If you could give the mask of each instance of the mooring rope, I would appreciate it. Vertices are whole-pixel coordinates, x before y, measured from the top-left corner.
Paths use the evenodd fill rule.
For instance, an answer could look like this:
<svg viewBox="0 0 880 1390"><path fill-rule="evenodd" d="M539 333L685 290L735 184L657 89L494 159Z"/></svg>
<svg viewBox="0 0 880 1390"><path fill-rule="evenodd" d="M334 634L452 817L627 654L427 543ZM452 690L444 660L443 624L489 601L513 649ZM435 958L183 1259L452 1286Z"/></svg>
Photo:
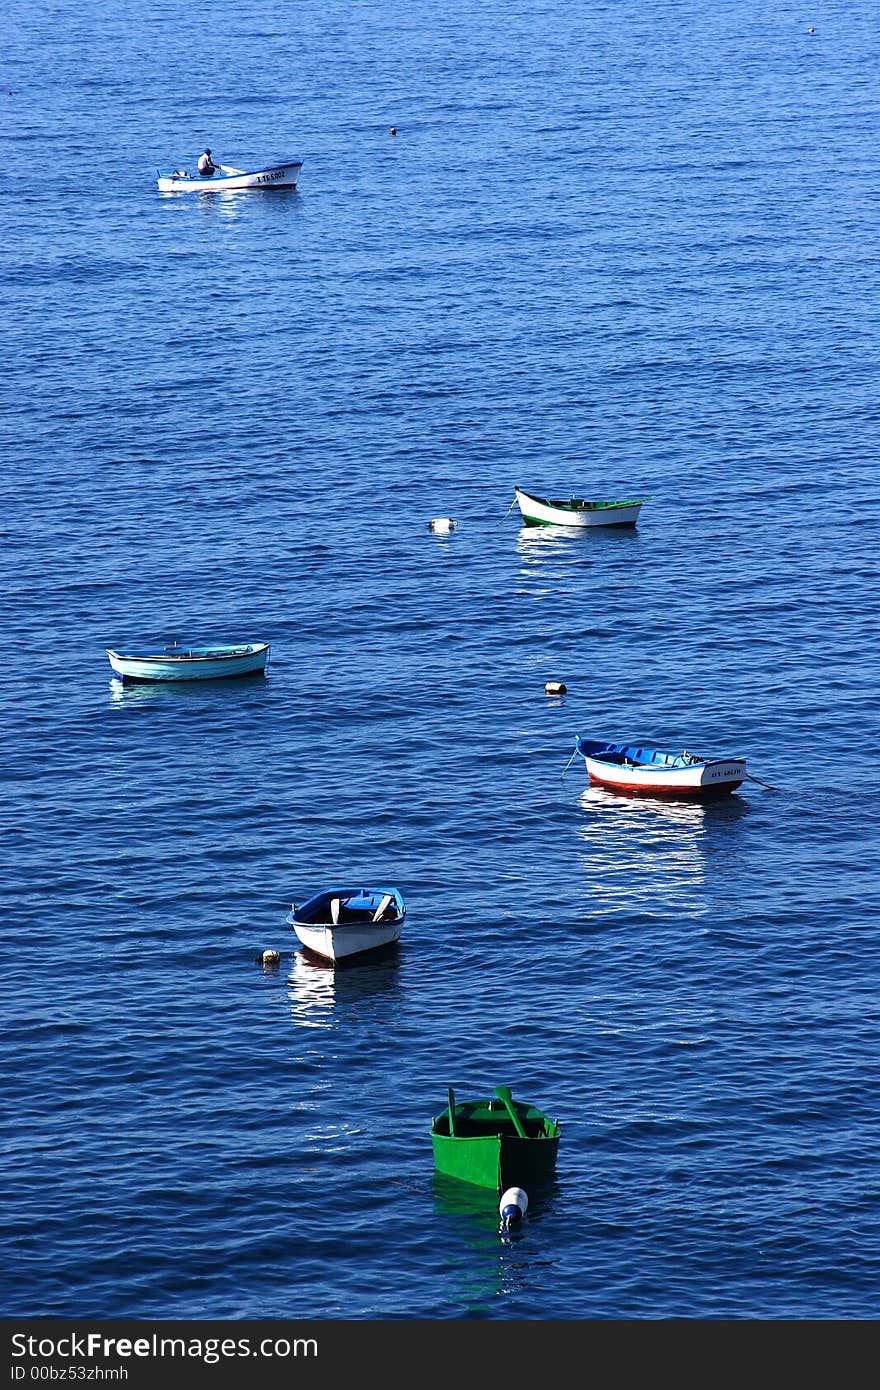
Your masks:
<svg viewBox="0 0 880 1390"><path fill-rule="evenodd" d="M566 774L572 762L577 755L579 751L576 745L572 754L567 763L565 768L562 773L560 780L562 780Z"/></svg>
<svg viewBox="0 0 880 1390"><path fill-rule="evenodd" d="M765 782L751 774L746 773L746 777L751 780L766 788L766 789L778 791L782 789Z"/></svg>

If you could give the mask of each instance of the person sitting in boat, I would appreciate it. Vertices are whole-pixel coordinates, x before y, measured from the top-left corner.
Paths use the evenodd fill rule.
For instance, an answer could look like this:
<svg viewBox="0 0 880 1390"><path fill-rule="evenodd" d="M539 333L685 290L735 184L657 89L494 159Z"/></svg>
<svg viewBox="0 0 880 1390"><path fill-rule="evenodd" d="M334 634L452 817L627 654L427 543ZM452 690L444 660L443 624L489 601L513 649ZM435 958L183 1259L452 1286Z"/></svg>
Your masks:
<svg viewBox="0 0 880 1390"><path fill-rule="evenodd" d="M201 177L211 177L217 169L212 160L210 148L205 150L198 160L198 172Z"/></svg>

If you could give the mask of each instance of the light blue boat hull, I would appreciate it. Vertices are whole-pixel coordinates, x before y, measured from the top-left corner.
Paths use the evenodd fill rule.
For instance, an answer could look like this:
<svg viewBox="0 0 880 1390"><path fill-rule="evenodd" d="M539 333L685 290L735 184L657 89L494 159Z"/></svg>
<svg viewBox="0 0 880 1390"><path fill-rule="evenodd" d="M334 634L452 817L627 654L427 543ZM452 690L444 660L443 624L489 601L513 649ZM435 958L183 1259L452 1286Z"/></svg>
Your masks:
<svg viewBox="0 0 880 1390"><path fill-rule="evenodd" d="M253 643L234 646L169 649L165 652L120 654L108 648L107 655L115 675L124 682L186 681L215 679L240 676L266 671L270 649L269 643Z"/></svg>

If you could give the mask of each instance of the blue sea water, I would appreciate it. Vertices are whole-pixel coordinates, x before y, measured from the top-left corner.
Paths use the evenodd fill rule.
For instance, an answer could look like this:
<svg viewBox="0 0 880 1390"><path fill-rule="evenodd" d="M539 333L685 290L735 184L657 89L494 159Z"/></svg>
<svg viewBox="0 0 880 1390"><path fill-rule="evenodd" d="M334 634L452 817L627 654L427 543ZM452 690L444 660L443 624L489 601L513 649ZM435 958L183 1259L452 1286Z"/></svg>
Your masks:
<svg viewBox="0 0 880 1390"><path fill-rule="evenodd" d="M11 0L0 84L6 160L2 202L3 797L5 1186L0 1307L5 1317L275 1319L872 1319L880 1280L880 981L877 577L880 545L877 121L880 31L874 6L831 0L814 17L792 2L673 0L669 4L425 3L134 0L120 9L63 0ZM463 1100L499 1084L560 1118L557 1182L533 1199L519 1239L499 1239L496 1196L435 1177L428 1129L451 1084ZM750 778L736 795L704 808L621 798L589 788L581 758L568 765L577 732L748 757ZM291 902L336 879L399 883L410 911L397 954L333 972L306 962L285 920ZM267 678L200 687L117 687L104 649L174 641L272 641ZM551 495L649 496L636 530L572 536L521 528L513 484ZM295 193L159 195L155 167L195 160L203 146L238 167L302 157ZM458 519L448 537L426 529L436 514ZM278 969L255 963L264 948L281 950Z"/></svg>

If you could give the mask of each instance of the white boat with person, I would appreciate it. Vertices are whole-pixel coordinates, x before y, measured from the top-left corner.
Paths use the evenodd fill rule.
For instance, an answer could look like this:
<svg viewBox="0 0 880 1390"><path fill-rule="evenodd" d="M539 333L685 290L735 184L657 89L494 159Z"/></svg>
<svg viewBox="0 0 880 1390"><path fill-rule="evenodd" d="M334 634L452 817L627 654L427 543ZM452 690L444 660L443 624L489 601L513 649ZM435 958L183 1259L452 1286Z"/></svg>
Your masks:
<svg viewBox="0 0 880 1390"><path fill-rule="evenodd" d="M296 189L302 165L302 160L292 160L246 170L223 164L210 165L214 172L206 174L193 173L183 166L157 171L158 190L164 192L241 190L248 189Z"/></svg>

